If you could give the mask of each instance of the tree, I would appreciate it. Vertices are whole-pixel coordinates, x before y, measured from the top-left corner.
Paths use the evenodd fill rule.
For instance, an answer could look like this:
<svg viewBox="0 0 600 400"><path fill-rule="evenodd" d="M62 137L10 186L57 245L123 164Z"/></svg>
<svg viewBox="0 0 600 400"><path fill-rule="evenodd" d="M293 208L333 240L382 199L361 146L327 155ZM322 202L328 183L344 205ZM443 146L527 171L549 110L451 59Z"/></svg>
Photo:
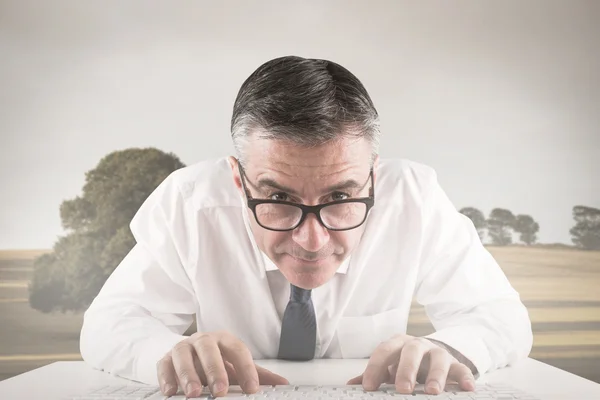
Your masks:
<svg viewBox="0 0 600 400"><path fill-rule="evenodd" d="M511 211L499 208L495 208L491 212L487 221L488 233L494 245L510 245L512 242L512 232L515 222L515 217Z"/></svg>
<svg viewBox="0 0 600 400"><path fill-rule="evenodd" d="M468 217L472 222L478 233L480 240L483 240L485 233L484 229L486 228L486 220L484 214L479 209L472 207L464 207L459 212Z"/></svg>
<svg viewBox="0 0 600 400"><path fill-rule="evenodd" d="M129 223L141 205L163 180L174 171L185 166L175 155L152 148L134 148L112 152L101 159L98 165L87 173L82 195L60 204L60 214L63 227L67 232L66 236L59 237L51 253L45 254L35 260L33 277L29 287L29 302L32 307L43 312L60 311L79 311L88 307L108 277L136 243L129 229Z"/></svg>
<svg viewBox="0 0 600 400"><path fill-rule="evenodd" d="M52 311L54 304L62 304L63 300L65 280L63 274L56 267L56 258L54 254L50 253L42 255L34 260L34 273L31 281L29 285L29 302L32 308L39 310L46 313Z"/></svg>
<svg viewBox="0 0 600 400"><path fill-rule="evenodd" d="M531 245L535 243L537 239L537 235L536 235L539 230L539 225L531 216L527 215L518 215L515 220L514 226L514 230L520 234L520 240L526 244Z"/></svg>
<svg viewBox="0 0 600 400"><path fill-rule="evenodd" d="M575 206L573 209L573 217L577 223L570 231L573 243L579 248L587 250L600 250L600 209L584 206Z"/></svg>

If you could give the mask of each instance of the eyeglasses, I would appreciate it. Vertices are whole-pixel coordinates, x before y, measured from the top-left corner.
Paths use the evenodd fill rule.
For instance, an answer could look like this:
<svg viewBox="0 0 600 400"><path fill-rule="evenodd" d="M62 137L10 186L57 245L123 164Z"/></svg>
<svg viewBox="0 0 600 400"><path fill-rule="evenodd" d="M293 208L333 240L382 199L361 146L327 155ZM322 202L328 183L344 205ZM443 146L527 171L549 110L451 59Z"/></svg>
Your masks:
<svg viewBox="0 0 600 400"><path fill-rule="evenodd" d="M374 204L373 170L370 171L371 186L369 190L369 197L348 199L335 201L313 206L284 201L267 199L255 199L250 195L245 182L247 178L240 163L238 163L242 185L247 198L248 207L252 210L258 224L263 228L274 231L290 231L301 225L309 213L315 214L320 224L331 231L342 231L354 229L363 224L370 210Z"/></svg>

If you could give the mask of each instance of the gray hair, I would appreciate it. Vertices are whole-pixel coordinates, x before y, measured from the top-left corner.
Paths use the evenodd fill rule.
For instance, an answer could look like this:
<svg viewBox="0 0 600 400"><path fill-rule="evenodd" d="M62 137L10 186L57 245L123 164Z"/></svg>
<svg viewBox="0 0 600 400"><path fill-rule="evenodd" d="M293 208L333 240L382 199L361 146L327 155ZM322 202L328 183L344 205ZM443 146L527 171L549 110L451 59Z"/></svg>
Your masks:
<svg viewBox="0 0 600 400"><path fill-rule="evenodd" d="M368 93L358 78L342 66L331 61L319 59L309 59L293 56L287 56L268 61L262 65L248 77L241 87L234 104L231 122L231 131L234 147L238 158L245 165L244 149L250 135L254 133L265 139L281 139L305 147L315 147L345 137L366 138L372 145L372 162L378 153L380 134L379 116Z"/></svg>

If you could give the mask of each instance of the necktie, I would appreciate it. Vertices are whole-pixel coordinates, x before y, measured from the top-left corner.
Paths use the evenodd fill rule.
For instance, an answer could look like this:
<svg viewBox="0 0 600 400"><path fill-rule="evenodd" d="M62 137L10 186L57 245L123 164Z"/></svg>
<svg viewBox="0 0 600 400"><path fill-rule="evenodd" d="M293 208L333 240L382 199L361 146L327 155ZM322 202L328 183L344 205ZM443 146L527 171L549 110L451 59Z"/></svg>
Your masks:
<svg viewBox="0 0 600 400"><path fill-rule="evenodd" d="M304 289L291 285L290 299L283 316L278 358L287 360L302 361L310 360L314 358L316 339L316 319L313 304L311 298L311 290Z"/></svg>

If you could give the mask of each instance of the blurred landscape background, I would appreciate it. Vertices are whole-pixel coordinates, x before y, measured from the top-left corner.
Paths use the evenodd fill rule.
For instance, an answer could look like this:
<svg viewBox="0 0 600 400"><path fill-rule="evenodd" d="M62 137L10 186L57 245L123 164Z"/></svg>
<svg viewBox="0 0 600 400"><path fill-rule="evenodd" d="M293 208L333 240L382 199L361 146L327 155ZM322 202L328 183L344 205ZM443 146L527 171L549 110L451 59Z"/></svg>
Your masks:
<svg viewBox="0 0 600 400"><path fill-rule="evenodd" d="M55 361L80 359L78 343L83 310L134 243L128 225L139 205L171 171L199 161L233 154L229 127L233 103L241 84L261 63L285 55L331 59L352 71L367 88L381 117L381 158L401 157L434 167L442 187L460 212L468 216L529 309L535 334L532 357L600 383L600 39L600 0L418 1L401 0L351 1L340 0L289 2L262 0L196 1L173 3L142 0L94 2L73 0L0 0L0 339L0 380ZM420 336L433 331L422 308L413 306L407 333Z"/></svg>

